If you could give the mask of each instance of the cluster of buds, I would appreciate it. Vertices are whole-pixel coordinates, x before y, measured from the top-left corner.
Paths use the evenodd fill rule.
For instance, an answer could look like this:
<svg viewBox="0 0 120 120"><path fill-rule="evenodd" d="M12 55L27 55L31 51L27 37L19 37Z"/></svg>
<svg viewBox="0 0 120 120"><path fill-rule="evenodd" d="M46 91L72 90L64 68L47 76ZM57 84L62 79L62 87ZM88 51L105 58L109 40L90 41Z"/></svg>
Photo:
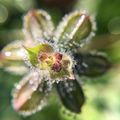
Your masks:
<svg viewBox="0 0 120 120"><path fill-rule="evenodd" d="M76 113L80 112L85 101L84 93L80 84L80 77L86 75L84 76L93 77L98 76L104 74L110 67L110 63L106 57L101 54L91 53L89 52L85 54L80 53L79 48L84 46L88 41L89 43L94 34L95 29L95 25L93 19L88 15L86 11L76 11L69 14L65 16L56 29L52 22L49 14L42 10L31 10L25 15L23 20L24 24L23 31L25 35L25 40L21 41L16 41L7 45L1 52L1 67L3 67L8 71L14 72L20 74L27 74L15 87L12 92L12 97L13 95L12 102L13 108L20 114L25 116L30 115L42 109L46 105L47 101L46 97L49 97L49 92L52 91L52 88L55 87L62 102L65 107L72 112Z"/></svg>

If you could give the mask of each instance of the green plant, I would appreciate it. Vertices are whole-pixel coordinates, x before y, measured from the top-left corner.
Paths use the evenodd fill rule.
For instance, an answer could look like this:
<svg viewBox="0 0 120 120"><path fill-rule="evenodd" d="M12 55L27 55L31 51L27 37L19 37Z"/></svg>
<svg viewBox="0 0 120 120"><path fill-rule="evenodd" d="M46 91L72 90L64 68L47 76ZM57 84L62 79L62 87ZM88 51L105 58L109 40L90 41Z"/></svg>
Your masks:
<svg viewBox="0 0 120 120"><path fill-rule="evenodd" d="M25 116L30 115L42 109L46 105L49 94L53 87L55 87L62 102L67 109L75 113L79 113L85 101L85 97L83 91L79 82L81 76L95 77L104 74L110 67L110 63L104 55L96 53L90 53L83 54L79 52L79 48L82 47L89 42L93 36L95 31L95 27L94 22L90 16L84 11L76 11L65 16L56 29L55 29L50 17L45 11L41 10L30 10L24 17L24 28L23 30L25 34L25 40L21 41L16 41L8 45L2 50L0 59L1 61L0 65L8 71L14 72L19 74L23 74L27 73L27 75L17 84L12 92L13 97L12 102L13 108L19 113ZM25 67L24 60L27 65Z"/></svg>

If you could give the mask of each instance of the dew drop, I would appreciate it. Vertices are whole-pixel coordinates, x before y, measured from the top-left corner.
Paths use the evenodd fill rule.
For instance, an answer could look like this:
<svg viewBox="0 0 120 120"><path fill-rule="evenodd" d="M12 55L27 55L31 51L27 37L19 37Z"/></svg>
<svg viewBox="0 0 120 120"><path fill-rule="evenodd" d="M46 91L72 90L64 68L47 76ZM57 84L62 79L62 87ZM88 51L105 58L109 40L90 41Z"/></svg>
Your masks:
<svg viewBox="0 0 120 120"><path fill-rule="evenodd" d="M21 89L21 85L17 84L19 85L16 85L16 89L19 90Z"/></svg>

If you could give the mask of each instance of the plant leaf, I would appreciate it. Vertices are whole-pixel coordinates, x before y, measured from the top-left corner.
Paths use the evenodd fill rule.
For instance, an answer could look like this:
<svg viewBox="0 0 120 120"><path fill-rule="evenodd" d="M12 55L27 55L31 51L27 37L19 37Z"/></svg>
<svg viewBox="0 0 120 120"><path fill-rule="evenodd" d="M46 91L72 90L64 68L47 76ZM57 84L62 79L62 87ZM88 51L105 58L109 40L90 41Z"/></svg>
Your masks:
<svg viewBox="0 0 120 120"><path fill-rule="evenodd" d="M103 74L107 72L111 66L111 64L109 60L104 56L100 54L83 54L77 53L73 55L75 56L74 57L76 61L75 70L79 75L83 75L91 77L95 77Z"/></svg>
<svg viewBox="0 0 120 120"><path fill-rule="evenodd" d="M59 96L61 100L61 101L66 108L71 111L77 113L81 112L81 108L83 105L85 101L85 99L83 91L80 85L77 81L78 80L67 80L63 81L60 81L57 85L56 83L56 88Z"/></svg>

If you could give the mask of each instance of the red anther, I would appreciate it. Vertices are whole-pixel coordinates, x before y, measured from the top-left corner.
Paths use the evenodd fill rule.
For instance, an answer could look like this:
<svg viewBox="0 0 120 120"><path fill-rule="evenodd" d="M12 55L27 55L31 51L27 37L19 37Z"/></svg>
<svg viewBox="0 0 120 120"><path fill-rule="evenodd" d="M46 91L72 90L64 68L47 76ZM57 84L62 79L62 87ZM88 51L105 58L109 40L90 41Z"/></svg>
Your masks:
<svg viewBox="0 0 120 120"><path fill-rule="evenodd" d="M52 69L53 70L56 72L59 72L61 69L61 64L58 60L57 62L53 64Z"/></svg>
<svg viewBox="0 0 120 120"><path fill-rule="evenodd" d="M55 53L55 55L54 55L57 60L62 60L62 57L63 55L59 53Z"/></svg>
<svg viewBox="0 0 120 120"><path fill-rule="evenodd" d="M49 56L45 53L44 53L40 54L41 55L37 58L41 61L43 61L47 59L48 57Z"/></svg>

